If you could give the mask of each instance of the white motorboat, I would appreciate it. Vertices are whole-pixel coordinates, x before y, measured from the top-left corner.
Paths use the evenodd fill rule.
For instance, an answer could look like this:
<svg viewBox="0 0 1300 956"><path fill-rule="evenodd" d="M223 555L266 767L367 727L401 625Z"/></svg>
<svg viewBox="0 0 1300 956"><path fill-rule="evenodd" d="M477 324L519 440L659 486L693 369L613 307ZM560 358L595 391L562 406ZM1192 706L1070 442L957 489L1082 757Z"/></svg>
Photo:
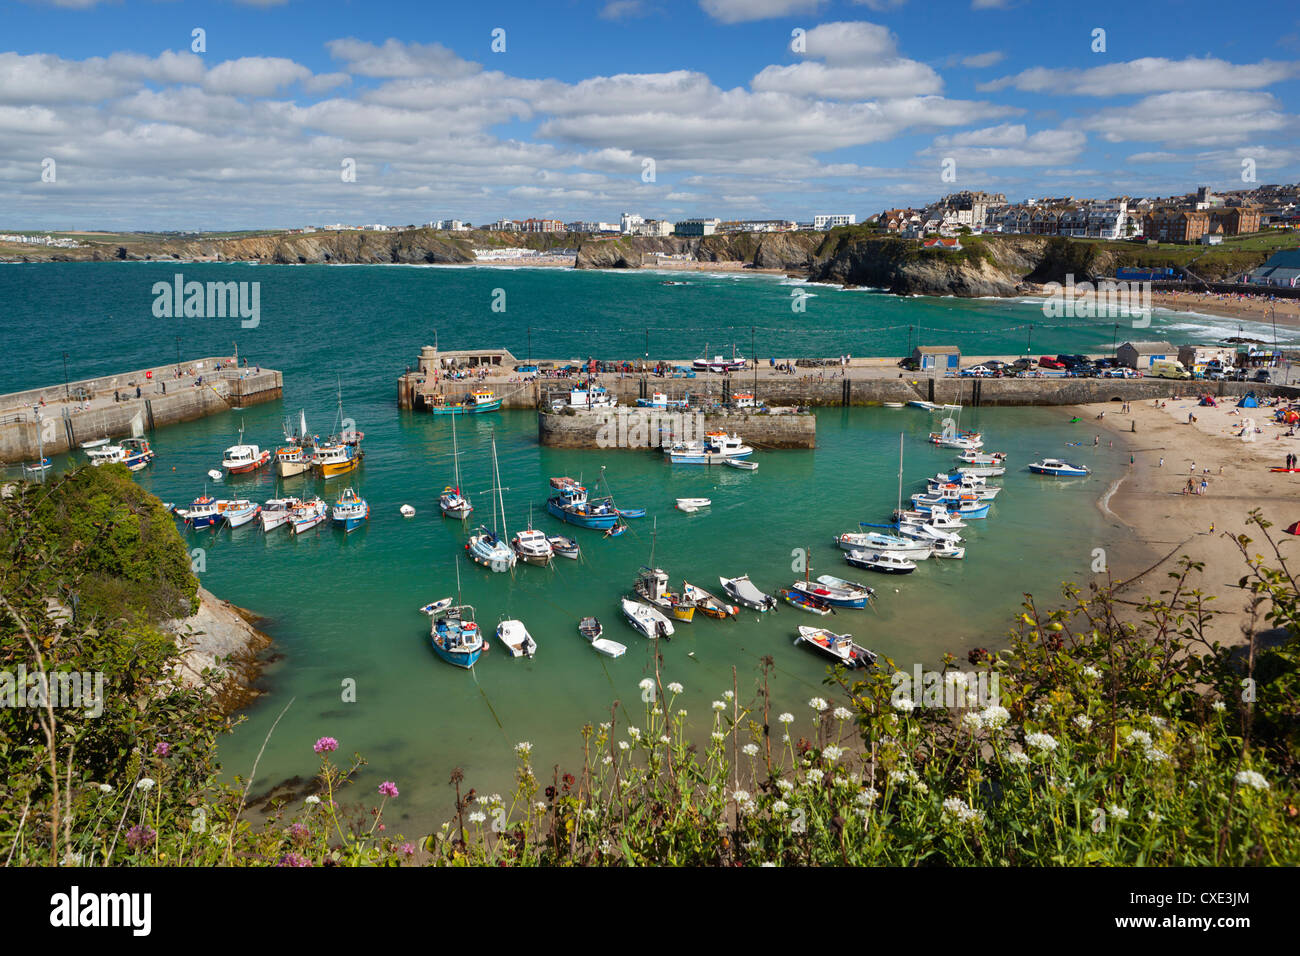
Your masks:
<svg viewBox="0 0 1300 956"><path fill-rule="evenodd" d="M1086 466L1076 465L1060 459L1046 458L1040 461L1031 463L1027 466L1032 473L1045 475L1063 477L1080 477L1090 475L1090 470Z"/></svg>
<svg viewBox="0 0 1300 956"><path fill-rule="evenodd" d="M1000 466L1005 465L1006 454L999 452L986 452L976 449L966 449L958 456L958 460L971 465L979 465Z"/></svg>
<svg viewBox="0 0 1300 956"><path fill-rule="evenodd" d="M554 550L545 532L529 528L518 532L511 540L511 547L518 557L527 563L535 565L544 566L550 563L554 555Z"/></svg>
<svg viewBox="0 0 1300 956"><path fill-rule="evenodd" d="M719 581L726 593L740 604L744 606L764 613L776 607L775 598L763 592L754 585L747 574L732 578L719 577Z"/></svg>
<svg viewBox="0 0 1300 956"><path fill-rule="evenodd" d="M242 439L243 430L241 426L240 433L240 442L233 446L228 447L225 451L221 465L222 469L229 474L242 474L254 471L264 466L270 461L271 451L260 449L256 444L243 444Z"/></svg>
<svg viewBox="0 0 1300 956"><path fill-rule="evenodd" d="M497 638L505 645L513 657L533 657L537 648L536 643L520 620L503 620L498 626L496 633Z"/></svg>
<svg viewBox="0 0 1300 956"><path fill-rule="evenodd" d="M883 402L882 405L883 407L896 409L905 407L904 403L900 402Z"/></svg>
<svg viewBox="0 0 1300 956"><path fill-rule="evenodd" d="M454 599L453 597L445 597L420 608L421 612L431 616L452 606Z"/></svg>
<svg viewBox="0 0 1300 956"><path fill-rule="evenodd" d="M942 530L954 530L966 527L965 523L958 515L942 510L901 510L894 513L895 520L900 523L923 524Z"/></svg>
<svg viewBox="0 0 1300 956"><path fill-rule="evenodd" d="M215 482L218 482L222 480L224 476L220 470L212 469L207 472L207 476Z"/></svg>
<svg viewBox="0 0 1300 956"><path fill-rule="evenodd" d="M110 440L107 436L80 443L79 447L85 450L101 447L108 444Z"/></svg>
<svg viewBox="0 0 1300 956"><path fill-rule="evenodd" d="M603 627L596 617L583 617L578 626L578 630L581 636L599 653L612 658L622 657L626 652L625 645L602 637Z"/></svg>
<svg viewBox="0 0 1300 956"><path fill-rule="evenodd" d="M90 464L97 467L104 464L117 463L124 463L126 459L126 451L118 444L109 445L103 444L92 448L84 447Z"/></svg>
<svg viewBox="0 0 1300 956"><path fill-rule="evenodd" d="M746 459L728 458L723 464L734 468L751 471L757 470L760 465L756 462Z"/></svg>
<svg viewBox="0 0 1300 956"><path fill-rule="evenodd" d="M916 560L923 560L929 557L930 545L914 539L877 532L843 533L835 539L835 543L844 551L875 551L886 550L904 553Z"/></svg>
<svg viewBox="0 0 1300 956"><path fill-rule="evenodd" d="M676 498L676 506L678 509L688 513L693 513L703 508L711 506L711 499L707 498Z"/></svg>
<svg viewBox="0 0 1300 956"><path fill-rule="evenodd" d="M244 499L225 502L223 507L221 502L218 503L222 516L230 528L236 528L244 525L255 519L261 513L261 507L252 501Z"/></svg>
<svg viewBox="0 0 1300 956"><path fill-rule="evenodd" d="M614 408L619 404L616 399L611 397L606 388L588 382L586 386L572 389L566 404L568 408L581 409Z"/></svg>
<svg viewBox="0 0 1300 956"><path fill-rule="evenodd" d="M853 550L846 553L845 558L846 562L854 566L881 573L894 574L907 574L916 570L916 564L909 560L910 556L893 551L880 551L874 552Z"/></svg>
<svg viewBox="0 0 1300 956"><path fill-rule="evenodd" d="M928 543L932 548L940 544L949 544L954 545L961 542L961 536L955 532L945 531L927 524L920 523L914 524L900 523L898 527L898 536Z"/></svg>
<svg viewBox="0 0 1300 956"><path fill-rule="evenodd" d="M935 559L964 559L966 552L965 547L952 542L942 542L932 549L932 554Z"/></svg>
<svg viewBox="0 0 1300 956"><path fill-rule="evenodd" d="M973 477L995 477L1005 475L1006 471L1005 466L999 465L966 465L957 467L957 472L963 475L969 475Z"/></svg>
<svg viewBox="0 0 1300 956"><path fill-rule="evenodd" d="M318 496L303 503L301 507L295 509L290 518L290 526L293 534L300 534L319 525L326 520L328 513L328 507L325 501Z"/></svg>
<svg viewBox="0 0 1300 956"><path fill-rule="evenodd" d="M271 499L264 502L260 516L260 522L265 533L288 523L296 510L302 507L303 503L301 499L294 497Z"/></svg>
<svg viewBox="0 0 1300 956"><path fill-rule="evenodd" d="M836 634L825 628L799 626L795 644L804 644L818 650L850 668L868 667L875 664L877 655L869 650L854 643L850 634Z"/></svg>
<svg viewBox="0 0 1300 956"><path fill-rule="evenodd" d="M402 516L407 518L414 517L416 513L416 509L408 504L404 504L399 508L399 512Z"/></svg>
<svg viewBox="0 0 1300 956"><path fill-rule="evenodd" d="M669 638L674 632L673 624L667 617L656 609L646 604L623 597L621 603L624 615L631 626L648 638Z"/></svg>
<svg viewBox="0 0 1300 956"><path fill-rule="evenodd" d="M675 442L664 447L664 452L672 464L723 464L732 460L743 460L753 454L753 448L744 444L743 440L736 434L723 431L707 432L704 441L683 441Z"/></svg>
<svg viewBox="0 0 1300 956"><path fill-rule="evenodd" d="M575 560L579 558L581 553L579 543L571 537L559 535L552 535L547 538L555 555Z"/></svg>

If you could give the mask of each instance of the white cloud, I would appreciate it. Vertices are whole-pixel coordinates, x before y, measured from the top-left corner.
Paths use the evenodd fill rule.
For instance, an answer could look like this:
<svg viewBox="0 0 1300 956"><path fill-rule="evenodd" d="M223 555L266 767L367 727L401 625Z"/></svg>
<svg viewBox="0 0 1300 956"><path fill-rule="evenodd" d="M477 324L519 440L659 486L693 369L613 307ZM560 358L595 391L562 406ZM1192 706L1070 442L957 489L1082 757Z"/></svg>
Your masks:
<svg viewBox="0 0 1300 956"><path fill-rule="evenodd" d="M750 86L757 92L772 92L819 98L856 100L872 98L914 96L938 93L942 88L942 80L931 67L912 60L898 59L877 66L831 67L813 61L786 66L768 66L752 79Z"/></svg>
<svg viewBox="0 0 1300 956"><path fill-rule="evenodd" d="M1128 94L1213 89L1254 89L1284 81L1300 72L1300 64L1265 60L1252 64L1235 64L1213 57L1170 60L1155 56L1079 70L1052 69L1037 67L981 85L979 89L986 92L1012 87L1027 92L1097 96L1104 97Z"/></svg>
<svg viewBox="0 0 1300 956"><path fill-rule="evenodd" d="M293 83L310 79L313 73L305 67L289 59L269 57L246 57L223 62L209 70L203 81L203 86L213 93L262 97L273 95L281 88Z"/></svg>
<svg viewBox="0 0 1300 956"><path fill-rule="evenodd" d="M482 66L463 59L449 49L438 43L428 44L406 43L390 38L381 46L353 38L345 38L327 42L326 46L333 57L345 62L348 73L383 78L435 76L440 77L461 76L480 71Z"/></svg>
<svg viewBox="0 0 1300 956"><path fill-rule="evenodd" d="M1005 54L1001 51L989 51L989 52L962 57L959 62L964 66L972 68L983 68L995 65L1005 59Z"/></svg>
<svg viewBox="0 0 1300 956"><path fill-rule="evenodd" d="M958 169L973 167L983 169L991 167L1056 166L1068 164L1081 154L1086 145L1086 134L1077 130L1044 130L1031 135L1023 125L1003 125L937 137L932 145L920 152L921 156L956 160Z"/></svg>
<svg viewBox="0 0 1300 956"><path fill-rule="evenodd" d="M700 0L701 8L713 18L724 23L733 23L801 14L814 13L823 4L824 0Z"/></svg>
<svg viewBox="0 0 1300 956"><path fill-rule="evenodd" d="M890 30L882 26L863 21L845 22L841 21L821 24L806 31L804 56L835 65L863 64L881 58L893 58L898 56L897 39Z"/></svg>
<svg viewBox="0 0 1300 956"><path fill-rule="evenodd" d="M644 16L648 13L643 0L609 0L602 8L599 14L600 18L610 20L618 20Z"/></svg>
<svg viewBox="0 0 1300 956"><path fill-rule="evenodd" d="M1165 93L1147 97L1132 105L1099 111L1080 122L1082 128L1099 132L1108 142L1140 141L1192 146L1229 145L1259 133L1279 131L1294 122L1280 112L1276 99L1269 93L1213 90Z"/></svg>

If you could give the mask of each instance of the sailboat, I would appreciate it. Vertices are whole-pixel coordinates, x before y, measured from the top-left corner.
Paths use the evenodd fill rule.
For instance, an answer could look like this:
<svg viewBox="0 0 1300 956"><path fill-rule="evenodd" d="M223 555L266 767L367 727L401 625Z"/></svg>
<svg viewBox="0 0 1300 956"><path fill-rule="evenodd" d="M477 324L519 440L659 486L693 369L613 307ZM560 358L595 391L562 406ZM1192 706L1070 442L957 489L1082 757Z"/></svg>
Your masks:
<svg viewBox="0 0 1300 956"><path fill-rule="evenodd" d="M239 439L236 445L228 447L225 451L221 466L228 475L248 473L263 467L270 459L270 451L260 449L257 445L243 443L243 437L244 429L242 423L239 430Z"/></svg>
<svg viewBox="0 0 1300 956"><path fill-rule="evenodd" d="M547 536L544 532L534 529L531 524L532 513L530 504L529 524L527 528L518 532L511 540L511 547L520 559L531 564L543 566L550 564L554 556L554 548Z"/></svg>
<svg viewBox="0 0 1300 956"><path fill-rule="evenodd" d="M493 477L493 488L489 490L497 495L493 500L493 527L490 532L485 526L480 526L465 545L469 557L477 563L497 572L507 572L515 566L517 558L515 552L502 537L509 532L505 527L504 507L495 440L495 431L492 437ZM500 511L502 534L498 536L497 527L498 510Z"/></svg>
<svg viewBox="0 0 1300 956"><path fill-rule="evenodd" d="M455 486L445 486L439 500L439 507L444 516L463 520L467 518L473 509L472 503L460 493L459 457L455 426L455 416L452 416L453 457L455 480Z"/></svg>
<svg viewBox="0 0 1300 956"><path fill-rule="evenodd" d="M805 557L805 578L801 581L796 580L791 588L779 590L778 594L788 603L811 613L822 615L833 613L832 602L821 594L827 590L813 585L809 580L811 560ZM805 552L811 556L811 547Z"/></svg>

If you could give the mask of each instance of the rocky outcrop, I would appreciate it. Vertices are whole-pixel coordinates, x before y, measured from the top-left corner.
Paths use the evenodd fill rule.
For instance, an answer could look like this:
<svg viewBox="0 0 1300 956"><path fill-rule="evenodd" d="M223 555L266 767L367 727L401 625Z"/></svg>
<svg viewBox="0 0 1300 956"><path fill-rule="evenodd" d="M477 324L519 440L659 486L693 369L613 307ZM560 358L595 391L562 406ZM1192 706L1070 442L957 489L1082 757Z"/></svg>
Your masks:
<svg viewBox="0 0 1300 956"><path fill-rule="evenodd" d="M810 278L814 281L877 288L899 294L975 296L1011 296L1019 293L1026 273L1037 259L1042 240L1030 238L1025 242L989 243L970 239L961 251L925 250L919 241L885 237L854 237L847 234L827 243L810 269Z"/></svg>
<svg viewBox="0 0 1300 956"><path fill-rule="evenodd" d="M254 626L259 618L250 612L220 599L205 589L199 587L199 610L190 617L167 622L164 627L175 635L183 656L177 670L177 678L188 687L202 684L202 672L209 668L219 674L216 703L226 714L242 707L259 695L253 686L261 667L260 654L271 645L271 639Z"/></svg>

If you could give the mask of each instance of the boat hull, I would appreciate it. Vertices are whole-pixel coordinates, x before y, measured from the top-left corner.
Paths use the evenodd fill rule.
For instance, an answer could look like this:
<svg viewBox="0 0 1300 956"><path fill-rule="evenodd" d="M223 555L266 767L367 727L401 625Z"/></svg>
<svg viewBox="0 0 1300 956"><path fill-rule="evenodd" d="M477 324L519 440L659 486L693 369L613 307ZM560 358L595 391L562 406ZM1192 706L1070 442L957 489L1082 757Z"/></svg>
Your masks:
<svg viewBox="0 0 1300 956"><path fill-rule="evenodd" d="M547 502L547 509L549 513L567 523L594 530L607 530L613 527L619 519L618 512L613 512L607 515L585 515L566 510L553 498L549 498Z"/></svg>
<svg viewBox="0 0 1300 956"><path fill-rule="evenodd" d="M428 406L425 410L434 415L458 415L479 414L497 411L501 409L502 399L498 398L489 402L473 405L455 404L457 405Z"/></svg>

